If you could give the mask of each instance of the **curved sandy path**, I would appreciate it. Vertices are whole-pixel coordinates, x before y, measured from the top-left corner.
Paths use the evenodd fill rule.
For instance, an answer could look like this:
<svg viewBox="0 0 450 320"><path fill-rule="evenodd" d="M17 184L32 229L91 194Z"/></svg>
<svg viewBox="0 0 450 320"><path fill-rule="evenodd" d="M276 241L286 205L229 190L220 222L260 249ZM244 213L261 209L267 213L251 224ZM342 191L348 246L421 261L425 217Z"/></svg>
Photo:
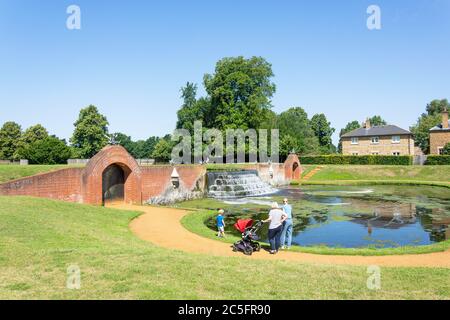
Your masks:
<svg viewBox="0 0 450 320"><path fill-rule="evenodd" d="M322 255L306 253L284 251L280 252L276 255L271 255L267 252L263 251L256 253L249 257L242 254L232 252L230 244L202 237L189 231L182 226L180 220L189 212L184 210L169 208L144 206L122 205L112 205L113 208L123 209L144 212L144 214L133 220L130 224L131 230L140 238L162 247L189 252L220 256L236 256L249 259L282 260L321 264L348 265L372 265L396 267L439 267L450 268L450 250L443 252L425 254L407 255L379 256L353 256L331 255Z"/></svg>

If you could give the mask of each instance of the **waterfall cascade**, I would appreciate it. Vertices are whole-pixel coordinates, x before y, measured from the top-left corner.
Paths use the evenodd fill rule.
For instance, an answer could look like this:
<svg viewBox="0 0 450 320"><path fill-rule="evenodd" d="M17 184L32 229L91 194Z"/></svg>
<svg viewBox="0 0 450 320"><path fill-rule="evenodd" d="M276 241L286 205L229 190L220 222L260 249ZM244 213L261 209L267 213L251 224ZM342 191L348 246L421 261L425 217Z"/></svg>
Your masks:
<svg viewBox="0 0 450 320"><path fill-rule="evenodd" d="M235 198L253 196L259 196L271 194L279 191L260 179L256 170L245 170L247 171L223 172L211 172L207 173L208 187L208 196L215 198Z"/></svg>

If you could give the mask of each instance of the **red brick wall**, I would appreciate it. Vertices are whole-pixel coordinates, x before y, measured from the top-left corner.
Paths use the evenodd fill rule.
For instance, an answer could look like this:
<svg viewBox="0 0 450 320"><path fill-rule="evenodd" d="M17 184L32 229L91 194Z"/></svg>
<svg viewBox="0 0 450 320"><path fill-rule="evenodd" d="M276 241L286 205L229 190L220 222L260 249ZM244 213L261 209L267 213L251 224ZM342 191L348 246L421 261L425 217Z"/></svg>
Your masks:
<svg viewBox="0 0 450 320"><path fill-rule="evenodd" d="M139 166L134 158L121 146L107 146L91 159L85 168L69 168L12 181L0 185L0 195L25 195L50 198L74 202L80 202L97 205L102 205L102 185L103 173L108 166L115 164L121 166L125 174L124 200L128 203L135 203L140 204L154 196L160 195L171 183L172 166L153 166L143 167ZM206 170L205 166L199 165L176 166L180 178L180 182L182 186L189 190L195 189L197 183L203 191ZM301 173L300 164L297 155L290 155L284 164L273 164L274 178L288 181L299 178ZM269 164L258 164L251 167L260 172L261 177L267 180L271 180L268 176Z"/></svg>
<svg viewBox="0 0 450 320"><path fill-rule="evenodd" d="M0 195L21 195L41 197L74 202L82 202L81 189L81 177L83 168L68 168L52 172L40 174L8 182L0 185Z"/></svg>
<svg viewBox="0 0 450 320"><path fill-rule="evenodd" d="M142 175L142 199L145 201L160 194L164 191L171 185L171 175L174 167L169 166L150 166L148 167L141 167ZM175 166L180 176L180 183L189 190L193 190L196 186L197 180L201 184L203 183L203 178L206 171L206 167L199 165L184 166ZM200 187L202 188L205 186L201 185Z"/></svg>

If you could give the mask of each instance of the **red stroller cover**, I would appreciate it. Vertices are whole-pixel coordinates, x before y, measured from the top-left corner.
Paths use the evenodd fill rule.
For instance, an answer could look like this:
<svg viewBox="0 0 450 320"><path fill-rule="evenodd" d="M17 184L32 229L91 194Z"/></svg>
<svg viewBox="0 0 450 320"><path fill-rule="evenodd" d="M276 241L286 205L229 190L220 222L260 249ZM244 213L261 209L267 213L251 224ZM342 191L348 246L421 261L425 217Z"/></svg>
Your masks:
<svg viewBox="0 0 450 320"><path fill-rule="evenodd" d="M246 228L251 227L253 224L253 220L251 219L239 219L234 225L234 226L238 231L243 232L244 232Z"/></svg>

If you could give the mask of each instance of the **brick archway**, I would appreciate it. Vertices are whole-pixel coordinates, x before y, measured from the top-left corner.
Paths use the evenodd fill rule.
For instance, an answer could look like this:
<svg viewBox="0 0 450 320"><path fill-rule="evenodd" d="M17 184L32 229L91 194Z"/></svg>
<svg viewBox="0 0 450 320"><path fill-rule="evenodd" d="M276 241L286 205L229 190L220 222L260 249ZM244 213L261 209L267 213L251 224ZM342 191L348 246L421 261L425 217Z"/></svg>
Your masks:
<svg viewBox="0 0 450 320"><path fill-rule="evenodd" d="M296 180L300 179L302 170L300 164L299 157L295 154L289 154L288 158L287 159L284 164L285 170L285 175L286 179L291 180Z"/></svg>
<svg viewBox="0 0 450 320"><path fill-rule="evenodd" d="M108 146L104 148L89 161L86 167L83 171L82 178L82 184L83 202L98 205L103 205L103 174L107 168L113 165L119 166L124 171L124 202L129 203L141 204L142 202L141 196L142 192L142 177L141 168L133 157L121 146Z"/></svg>

